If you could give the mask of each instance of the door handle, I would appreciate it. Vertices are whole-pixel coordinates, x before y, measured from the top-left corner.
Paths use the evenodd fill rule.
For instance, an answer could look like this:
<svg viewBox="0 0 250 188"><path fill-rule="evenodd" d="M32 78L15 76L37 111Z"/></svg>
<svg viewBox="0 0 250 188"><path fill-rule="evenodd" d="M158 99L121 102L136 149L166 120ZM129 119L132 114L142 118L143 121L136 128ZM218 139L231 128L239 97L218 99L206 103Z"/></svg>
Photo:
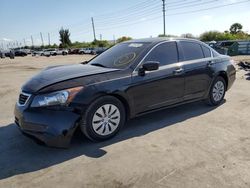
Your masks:
<svg viewBox="0 0 250 188"><path fill-rule="evenodd" d="M174 75L179 75L183 73L184 71L184 69L182 68L178 68L172 72L174 72Z"/></svg>

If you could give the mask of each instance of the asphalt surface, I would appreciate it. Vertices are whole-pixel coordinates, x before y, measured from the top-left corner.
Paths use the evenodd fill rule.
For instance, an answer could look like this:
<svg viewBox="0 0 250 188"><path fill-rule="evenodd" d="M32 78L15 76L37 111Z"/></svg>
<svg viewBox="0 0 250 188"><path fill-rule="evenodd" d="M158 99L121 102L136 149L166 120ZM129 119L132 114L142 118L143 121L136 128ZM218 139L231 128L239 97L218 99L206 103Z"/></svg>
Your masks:
<svg viewBox="0 0 250 188"><path fill-rule="evenodd" d="M250 76L249 72L241 70L237 71L237 79L231 90L227 92L224 102L216 108L210 107L200 102L185 105L149 114L129 121L117 136L110 140L99 143L90 142L79 132L75 135L69 149L56 149L39 145L22 135L13 123L13 109L20 87L23 82L46 66L58 64L77 63L82 61L84 57L76 56L66 57L36 58L32 57L18 58L14 60L0 60L0 102L1 106L0 113L0 187L6 188L13 187L23 188L38 187L129 187L210 187L250 187Z"/></svg>

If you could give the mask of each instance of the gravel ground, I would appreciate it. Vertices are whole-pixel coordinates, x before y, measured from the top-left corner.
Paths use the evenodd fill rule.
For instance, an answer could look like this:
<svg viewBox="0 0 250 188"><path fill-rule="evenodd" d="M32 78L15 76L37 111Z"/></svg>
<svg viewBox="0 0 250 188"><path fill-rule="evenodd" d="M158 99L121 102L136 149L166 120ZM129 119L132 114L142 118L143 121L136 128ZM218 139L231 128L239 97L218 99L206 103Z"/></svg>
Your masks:
<svg viewBox="0 0 250 188"><path fill-rule="evenodd" d="M13 108L22 84L30 77L44 68L51 65L78 63L90 58L92 56L74 56L40 57L31 57L17 58L13 60L7 59L0 59L0 141L0 187L6 188L13 187L23 188L44 187L105 187L109 188L114 187L183 187L187 188L202 187L250 187L250 88L249 73L243 70L238 70L237 79L231 90L226 94L224 103L216 108L209 107L199 102L157 112L131 120L127 124L115 138L101 143L93 143L85 139L80 133L76 134L69 149L55 149L38 145L21 134L13 122ZM248 55L240 57L233 57L237 60L250 59Z"/></svg>

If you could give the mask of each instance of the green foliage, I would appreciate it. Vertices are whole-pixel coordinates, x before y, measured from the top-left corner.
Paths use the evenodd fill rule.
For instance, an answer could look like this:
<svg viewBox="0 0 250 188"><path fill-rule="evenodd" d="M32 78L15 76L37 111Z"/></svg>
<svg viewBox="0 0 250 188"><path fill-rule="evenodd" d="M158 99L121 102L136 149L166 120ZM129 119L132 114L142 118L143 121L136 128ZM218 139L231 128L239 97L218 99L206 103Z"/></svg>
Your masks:
<svg viewBox="0 0 250 188"><path fill-rule="evenodd" d="M230 32L231 34L235 34L240 33L243 27L240 23L235 23L233 24L232 24L230 28Z"/></svg>
<svg viewBox="0 0 250 188"><path fill-rule="evenodd" d="M66 48L70 47L71 43L70 37L70 33L68 29L65 29L61 28L59 32L60 39L60 43L61 42L59 46L62 48Z"/></svg>
<svg viewBox="0 0 250 188"><path fill-rule="evenodd" d="M41 48L47 49L52 48L58 48L58 45L54 43L53 45L46 45L43 47L41 45Z"/></svg>
<svg viewBox="0 0 250 188"><path fill-rule="evenodd" d="M246 39L250 39L250 37L247 33L241 32L237 32L239 33L234 34L227 32L211 31L207 31L209 32L206 32L200 35L200 40L205 41L213 41L230 40L235 40Z"/></svg>
<svg viewBox="0 0 250 188"><path fill-rule="evenodd" d="M94 47L109 47L109 42L106 40L95 40L90 44Z"/></svg>
<svg viewBox="0 0 250 188"><path fill-rule="evenodd" d="M132 40L132 38L130 37L123 36L117 39L117 43L124 42L125 41Z"/></svg>
<svg viewBox="0 0 250 188"><path fill-rule="evenodd" d="M73 48L83 48L98 47L110 47L111 45L108 41L104 40L100 41L101 40L96 40L92 42L81 42L77 41L73 43L72 42L70 47Z"/></svg>
<svg viewBox="0 0 250 188"><path fill-rule="evenodd" d="M250 39L250 35L247 33L242 31L243 26L239 23L236 23L232 24L229 30L230 30L230 32L228 31L221 32L217 31L209 31L204 33L200 35L200 40L205 41L213 41L230 40L248 40Z"/></svg>

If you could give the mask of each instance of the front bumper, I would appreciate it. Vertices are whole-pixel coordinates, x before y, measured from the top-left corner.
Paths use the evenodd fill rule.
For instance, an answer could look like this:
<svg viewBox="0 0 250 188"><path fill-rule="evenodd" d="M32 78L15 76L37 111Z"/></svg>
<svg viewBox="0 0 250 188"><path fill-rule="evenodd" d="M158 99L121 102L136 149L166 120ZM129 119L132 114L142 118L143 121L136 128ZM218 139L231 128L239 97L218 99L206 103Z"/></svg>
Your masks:
<svg viewBox="0 0 250 188"><path fill-rule="evenodd" d="M16 105L14 113L15 115L15 122L23 133L28 136L36 139L44 143L49 146L65 148L69 147L72 136L77 126L77 123L80 117L80 115L68 110L55 110L44 108L24 108L26 107Z"/></svg>

